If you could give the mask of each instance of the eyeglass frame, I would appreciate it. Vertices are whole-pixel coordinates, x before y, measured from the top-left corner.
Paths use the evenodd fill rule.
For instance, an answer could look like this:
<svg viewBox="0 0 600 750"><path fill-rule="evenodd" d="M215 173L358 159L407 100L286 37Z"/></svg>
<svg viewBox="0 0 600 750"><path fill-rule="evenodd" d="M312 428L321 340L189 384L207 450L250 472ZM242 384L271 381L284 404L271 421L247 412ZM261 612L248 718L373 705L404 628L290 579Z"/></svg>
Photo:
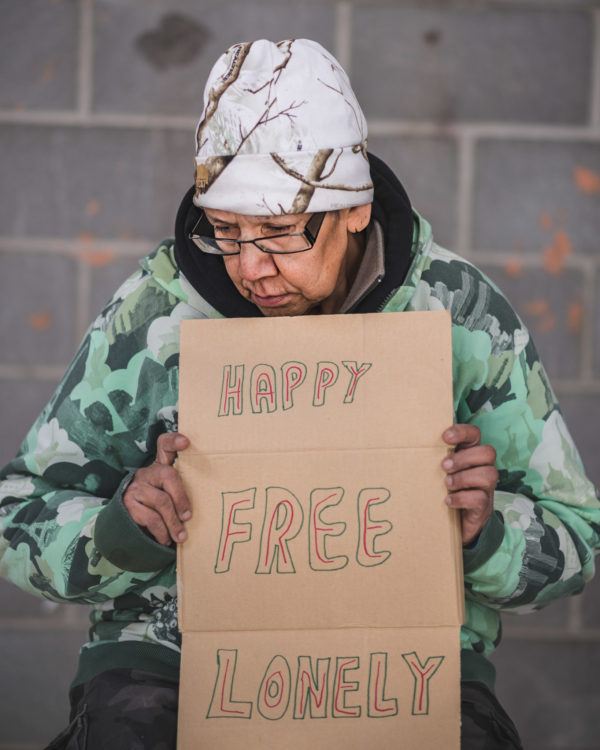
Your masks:
<svg viewBox="0 0 600 750"><path fill-rule="evenodd" d="M212 226L210 221L203 210L200 208L200 216L188 236L201 251L209 255L222 256L231 256L241 254L241 245L248 244L254 244L260 251L270 255L290 255L308 251L313 248L317 240L319 232L327 212L314 212L306 223L302 232L286 233L271 235L267 237L259 237L247 240L234 240L226 239L220 240L224 242L237 244L239 248L236 252L209 252L198 242L204 238L213 240L217 242L219 241L215 236L193 234L203 218ZM262 247L258 244L261 240L267 240L289 237L303 237L310 243L309 246L300 250L286 251L269 250ZM312 222L314 227L309 228Z"/></svg>

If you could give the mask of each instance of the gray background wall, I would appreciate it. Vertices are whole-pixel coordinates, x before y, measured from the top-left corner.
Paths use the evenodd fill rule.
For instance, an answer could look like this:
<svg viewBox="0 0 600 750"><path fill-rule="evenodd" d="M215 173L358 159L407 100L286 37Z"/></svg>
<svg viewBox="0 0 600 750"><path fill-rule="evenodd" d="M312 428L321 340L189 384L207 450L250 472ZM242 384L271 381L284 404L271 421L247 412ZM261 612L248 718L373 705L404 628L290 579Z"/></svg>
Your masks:
<svg viewBox="0 0 600 750"><path fill-rule="evenodd" d="M171 232L176 206L192 180L193 130L200 112L203 81L222 49L241 39L314 37L334 52L349 72L370 124L370 148L398 171L417 209L432 221L438 241L475 260L503 287L532 330L592 479L600 484L598 424L600 420L600 141L600 11L598 3L563 0L475 2L276 2L196 2L185 0L0 0L0 161L3 181L0 204L0 464L11 458L25 432L50 395L88 323L140 257ZM600 579L581 596L531 616L505 619L505 639L496 657L499 696L517 722L528 750L600 749ZM86 628L86 610L38 601L0 581L0 750L40 748L65 723L67 687Z"/></svg>

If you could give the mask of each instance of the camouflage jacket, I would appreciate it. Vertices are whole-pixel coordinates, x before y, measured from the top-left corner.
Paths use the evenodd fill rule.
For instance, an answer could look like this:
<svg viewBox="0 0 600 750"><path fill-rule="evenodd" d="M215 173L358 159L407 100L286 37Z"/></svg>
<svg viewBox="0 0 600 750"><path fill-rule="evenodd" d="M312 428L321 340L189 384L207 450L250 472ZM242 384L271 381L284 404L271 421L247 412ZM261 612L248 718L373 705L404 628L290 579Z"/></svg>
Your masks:
<svg viewBox="0 0 600 750"><path fill-rule="evenodd" d="M172 675L178 674L180 648L175 579L175 550L156 543L131 520L121 501L123 488L136 469L152 460L159 433L177 428L179 322L184 318L220 317L179 272L171 239L142 261L140 270L125 282L92 325L55 394L23 442L18 456L0 472L0 574L25 590L54 601L92 604L90 642L82 647L77 683L111 667L141 668ZM450 309L453 321L454 405L456 421L474 423L481 429L483 441L495 447L500 478L495 495L495 514L485 527L475 548L464 551L466 622L462 629L463 677L493 683L493 668L486 658L500 640L500 612L528 612L581 590L594 571L594 551L600 543L600 504L583 468L528 332L498 289L476 267L434 243L429 225L421 219L414 241L411 265L403 283L386 300L382 311Z"/></svg>

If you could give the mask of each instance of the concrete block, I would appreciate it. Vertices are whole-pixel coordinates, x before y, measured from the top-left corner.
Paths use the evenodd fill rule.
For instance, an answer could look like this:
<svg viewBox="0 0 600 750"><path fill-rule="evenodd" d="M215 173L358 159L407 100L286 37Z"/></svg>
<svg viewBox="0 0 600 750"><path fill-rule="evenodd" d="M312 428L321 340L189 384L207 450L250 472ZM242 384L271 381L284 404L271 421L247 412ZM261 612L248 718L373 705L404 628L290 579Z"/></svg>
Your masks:
<svg viewBox="0 0 600 750"><path fill-rule="evenodd" d="M504 268L481 265L482 270L501 288L529 329L550 378L571 378L579 376L581 371L582 325L584 312L582 304L584 279L582 273L576 270L564 270L555 276L542 269L525 268L514 265L507 255L507 262Z"/></svg>
<svg viewBox="0 0 600 750"><path fill-rule="evenodd" d="M2 301L2 315L0 319L0 355L2 363L21 364L50 364L68 362L74 353L76 344L74 326L75 265L71 259L35 253L1 253L0 258L0 297Z"/></svg>
<svg viewBox="0 0 600 750"><path fill-rule="evenodd" d="M478 250L502 250L536 254L550 272L556 272L567 258L585 254L596 256L600 248L600 143L569 141L482 140L477 146L475 162L473 224L473 249Z"/></svg>
<svg viewBox="0 0 600 750"><path fill-rule="evenodd" d="M559 389L558 396L563 413L569 429L579 451L589 477L600 489L600 466L598 460L600 453L600 434L597 427L600 422L600 394L562 394Z"/></svg>
<svg viewBox="0 0 600 750"><path fill-rule="evenodd" d="M42 599L26 593L7 581L0 579L0 625L5 618L28 617L42 617L54 609L53 603L48 602ZM44 606L48 604L52 605L50 607Z"/></svg>
<svg viewBox="0 0 600 750"><path fill-rule="evenodd" d="M596 378L600 376L600 297L596 294L593 327L594 334L593 355L594 374ZM595 289L598 289L598 285L600 282L600 271L597 271L595 279Z"/></svg>
<svg viewBox="0 0 600 750"><path fill-rule="evenodd" d="M26 593L4 579L0 579L0 629L18 629L20 626L38 630L48 630L68 628L77 629L84 631L89 625L89 610L87 606L57 603Z"/></svg>
<svg viewBox="0 0 600 750"><path fill-rule="evenodd" d="M6 126L0 129L0 159L10 179L11 191L6 191L0 206L0 225L5 236L78 237L82 243L81 252L85 258L94 251L93 242L95 238L135 239L145 237L156 243L173 232L176 211L183 195L193 183L192 163L194 152L193 132L159 131L111 128L91 128ZM32 183L39 187L39 193L32 195Z"/></svg>
<svg viewBox="0 0 600 750"><path fill-rule="evenodd" d="M58 110L71 109L75 106L76 84L78 4L67 0L21 0L15 3L10 0L0 0L0 13L3 22L0 28L0 67L2 71L2 86L0 90L0 108L10 110L47 109Z"/></svg>
<svg viewBox="0 0 600 750"><path fill-rule="evenodd" d="M565 627L568 621L569 607L569 600L563 599L535 612L521 615L515 614L505 614L503 617L503 631L506 638L510 638L512 633L516 630L520 631L525 630L534 632L539 629L560 628Z"/></svg>
<svg viewBox="0 0 600 750"><path fill-rule="evenodd" d="M85 632L73 630L47 632L41 631L0 631L0 657L4 679L0 681L0 743L30 743L42 748L67 725L69 711L68 689L75 672L79 647L87 638Z"/></svg>
<svg viewBox="0 0 600 750"><path fill-rule="evenodd" d="M451 139L420 137L369 137L369 150L386 162L403 184L415 209L432 224L435 239L439 244L454 249L456 238L457 194L458 179L456 142Z"/></svg>
<svg viewBox="0 0 600 750"><path fill-rule="evenodd" d="M565 641L544 642L526 639L503 642L494 657L497 670L497 696L517 726L525 748L544 748L556 750L586 750L597 747L600 733L600 687L597 676L600 665L600 642L581 643Z"/></svg>
<svg viewBox="0 0 600 750"><path fill-rule="evenodd" d="M55 383L48 381L39 381L29 379L25 380L0 380L0 410L2 423L10 428L2 430L0 434L0 466L2 466L14 457L21 443L27 432L49 400L56 387Z"/></svg>
<svg viewBox="0 0 600 750"><path fill-rule="evenodd" d="M278 4L255 2L198 3L193 0L147 3L140 0L125 0L119 3L102 0L96 3L94 48L95 52L94 109L98 111L147 113L188 114L199 118L202 108L202 96L206 78L213 64L226 48L237 42L265 38L276 41L290 37L315 39L329 48L333 47L335 9L331 4L324 7L317 4Z"/></svg>
<svg viewBox="0 0 600 750"><path fill-rule="evenodd" d="M555 9L538 10L518 8L474 9L436 9L370 5L356 7L354 14L354 54L351 76L358 96L369 117L431 120L442 123L456 121L485 121L585 124L588 114L593 42L593 23L590 13Z"/></svg>

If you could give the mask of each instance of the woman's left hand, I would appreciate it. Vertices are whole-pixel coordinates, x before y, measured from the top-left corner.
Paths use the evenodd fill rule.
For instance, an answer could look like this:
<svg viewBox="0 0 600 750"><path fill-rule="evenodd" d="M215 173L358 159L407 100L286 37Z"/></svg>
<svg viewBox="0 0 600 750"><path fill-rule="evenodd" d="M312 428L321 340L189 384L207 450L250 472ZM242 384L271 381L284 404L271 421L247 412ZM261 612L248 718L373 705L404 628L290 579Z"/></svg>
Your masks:
<svg viewBox="0 0 600 750"><path fill-rule="evenodd" d="M454 452L443 460L442 467L446 473L446 485L449 493L445 501L449 507L459 509L461 513L462 541L464 546L468 546L477 538L485 524L492 515L494 494L498 478L498 472L495 467L496 453L493 447L480 444L481 438L480 430L476 426L467 424L456 424L444 431L442 438L448 445L454 448Z"/></svg>

